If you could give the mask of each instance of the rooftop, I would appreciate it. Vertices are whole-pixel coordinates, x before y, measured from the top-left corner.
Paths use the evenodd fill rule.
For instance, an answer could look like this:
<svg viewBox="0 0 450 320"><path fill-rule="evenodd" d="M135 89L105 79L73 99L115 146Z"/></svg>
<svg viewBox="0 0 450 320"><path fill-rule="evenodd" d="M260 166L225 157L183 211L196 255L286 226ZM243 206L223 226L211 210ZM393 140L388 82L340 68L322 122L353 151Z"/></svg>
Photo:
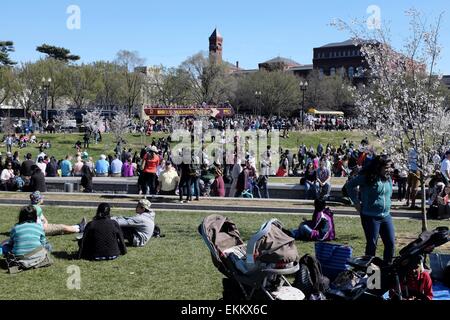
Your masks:
<svg viewBox="0 0 450 320"><path fill-rule="evenodd" d="M261 64L271 64L282 63L286 65L293 66L300 66L301 64L291 59L285 58L279 56L264 62Z"/></svg>
<svg viewBox="0 0 450 320"><path fill-rule="evenodd" d="M342 42L332 43L330 43L325 45L320 47L320 48L335 47L340 47L356 45L354 44L354 40L350 39Z"/></svg>
<svg viewBox="0 0 450 320"><path fill-rule="evenodd" d="M306 64L308 65L304 65L292 67L289 68L290 71L295 71L312 70L313 68L313 64Z"/></svg>
<svg viewBox="0 0 450 320"><path fill-rule="evenodd" d="M210 39L216 39L214 38L223 39L222 35L221 35L217 29L216 27L210 37Z"/></svg>

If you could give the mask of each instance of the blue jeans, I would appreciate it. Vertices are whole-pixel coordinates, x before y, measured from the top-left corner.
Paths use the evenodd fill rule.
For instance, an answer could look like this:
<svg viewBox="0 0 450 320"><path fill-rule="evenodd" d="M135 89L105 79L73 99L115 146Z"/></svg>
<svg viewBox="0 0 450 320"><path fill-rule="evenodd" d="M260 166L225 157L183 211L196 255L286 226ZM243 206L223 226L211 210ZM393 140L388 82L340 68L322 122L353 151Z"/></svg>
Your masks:
<svg viewBox="0 0 450 320"><path fill-rule="evenodd" d="M312 183L308 181L306 181L305 184L305 198L308 200L314 200L316 197L317 191L317 187L315 183Z"/></svg>
<svg viewBox="0 0 450 320"><path fill-rule="evenodd" d="M259 190L262 191L261 194L262 198L270 199L269 198L271 197L269 196L268 183L266 182L264 183L263 183L259 186Z"/></svg>
<svg viewBox="0 0 450 320"><path fill-rule="evenodd" d="M195 195L196 199L198 199L200 195L199 178L200 177L192 177L191 180L191 189L193 185L193 193L191 194Z"/></svg>
<svg viewBox="0 0 450 320"><path fill-rule="evenodd" d="M325 198L329 197L331 189L331 187L330 183L327 183L322 186L323 187L318 186L317 189L319 199L320 198L325 197Z"/></svg>
<svg viewBox="0 0 450 320"><path fill-rule="evenodd" d="M395 248L395 232L393 223L391 215L384 217L373 217L361 214L361 220L365 235L366 239L366 246L365 255L371 256L375 256L377 247L377 242L380 235L384 245L384 249L383 258L385 263L391 263L394 256Z"/></svg>

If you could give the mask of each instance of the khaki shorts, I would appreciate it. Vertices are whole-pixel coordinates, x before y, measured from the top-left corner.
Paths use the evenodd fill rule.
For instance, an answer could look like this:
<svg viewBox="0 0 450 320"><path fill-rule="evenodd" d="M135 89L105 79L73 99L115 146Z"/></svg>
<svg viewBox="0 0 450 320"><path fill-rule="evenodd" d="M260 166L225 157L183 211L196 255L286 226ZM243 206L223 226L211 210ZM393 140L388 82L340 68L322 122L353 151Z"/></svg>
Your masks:
<svg viewBox="0 0 450 320"><path fill-rule="evenodd" d="M63 235L66 226L61 224L47 224L47 228L45 229L45 233L48 237L49 236Z"/></svg>
<svg viewBox="0 0 450 320"><path fill-rule="evenodd" d="M420 173L418 172L410 172L408 175L407 182L408 186L413 189L418 189L420 182L419 177Z"/></svg>

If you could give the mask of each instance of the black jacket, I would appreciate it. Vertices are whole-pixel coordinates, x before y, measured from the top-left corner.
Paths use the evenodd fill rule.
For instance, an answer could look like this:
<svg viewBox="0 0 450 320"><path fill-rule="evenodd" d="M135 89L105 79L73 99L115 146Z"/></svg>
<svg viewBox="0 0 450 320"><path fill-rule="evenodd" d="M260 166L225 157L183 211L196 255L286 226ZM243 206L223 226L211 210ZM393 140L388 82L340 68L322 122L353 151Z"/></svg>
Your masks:
<svg viewBox="0 0 450 320"><path fill-rule="evenodd" d="M127 251L124 241L123 234L117 222L108 218L90 221L86 226L80 245L79 258L89 260L93 260L99 257L110 257L114 256L125 255Z"/></svg>
<svg viewBox="0 0 450 320"><path fill-rule="evenodd" d="M30 192L40 191L41 192L45 192L47 191L46 186L44 173L41 171L40 171L33 173L31 176L29 190L30 188Z"/></svg>
<svg viewBox="0 0 450 320"><path fill-rule="evenodd" d="M57 171L58 169L58 165L56 161L51 161L47 164L46 169L47 178L48 177L57 177L58 175Z"/></svg>
<svg viewBox="0 0 450 320"><path fill-rule="evenodd" d="M21 175L26 176L31 176L32 174L31 166L35 165L34 161L30 160L25 160L22 164L20 169Z"/></svg>

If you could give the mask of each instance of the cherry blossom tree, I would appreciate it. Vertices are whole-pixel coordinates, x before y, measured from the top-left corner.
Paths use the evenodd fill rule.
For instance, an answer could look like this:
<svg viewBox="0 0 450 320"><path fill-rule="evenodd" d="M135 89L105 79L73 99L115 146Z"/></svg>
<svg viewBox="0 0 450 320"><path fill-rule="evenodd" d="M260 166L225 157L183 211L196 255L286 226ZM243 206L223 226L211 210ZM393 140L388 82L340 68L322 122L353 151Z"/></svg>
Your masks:
<svg viewBox="0 0 450 320"><path fill-rule="evenodd" d="M128 113L122 110L119 110L109 124L111 133L112 133L116 142L119 142L122 138L124 134L129 132L132 121L132 119L128 114Z"/></svg>
<svg viewBox="0 0 450 320"><path fill-rule="evenodd" d="M57 116L55 119L55 124L61 128L62 129L69 124L69 121L74 119L74 117L72 113L68 110L68 106L62 106L58 111Z"/></svg>
<svg viewBox="0 0 450 320"><path fill-rule="evenodd" d="M401 50L394 50L389 37L390 31L384 27L372 30L366 30L365 24L357 22L347 23L341 20L336 21L332 24L343 30L349 31L352 35L355 45L359 46L366 62L365 74L368 79L368 83L352 90L360 117L379 139L386 153L398 164L407 166L408 151L413 147L418 155L417 160L420 176L422 207L422 229L427 230L426 201L425 184L427 178L433 170L431 158L436 151L441 149L442 145L447 143L445 135L450 129L450 116L444 105L445 97L442 91L441 75L437 73L436 66L442 49L439 43L439 34L442 17L442 13L438 18L435 24L429 26L424 22L423 14L415 10L410 10L405 13L410 18L410 33Z"/></svg>
<svg viewBox="0 0 450 320"><path fill-rule="evenodd" d="M101 128L104 120L101 114L101 110L99 109L95 109L93 110L88 112L82 116L84 125L89 131L94 132L95 132Z"/></svg>

